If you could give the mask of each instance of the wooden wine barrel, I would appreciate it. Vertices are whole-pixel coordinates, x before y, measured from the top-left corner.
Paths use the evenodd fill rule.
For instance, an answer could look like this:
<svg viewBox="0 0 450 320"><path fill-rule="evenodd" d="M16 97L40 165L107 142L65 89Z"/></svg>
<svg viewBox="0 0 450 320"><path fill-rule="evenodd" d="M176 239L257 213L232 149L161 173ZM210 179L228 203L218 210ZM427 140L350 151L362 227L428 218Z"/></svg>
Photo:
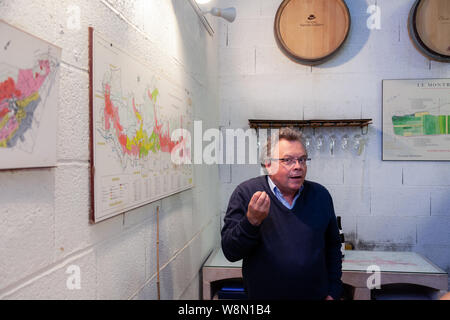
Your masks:
<svg viewBox="0 0 450 320"><path fill-rule="evenodd" d="M417 49L428 58L443 62L450 62L450 0L417 0L413 5L410 12L408 22L408 29L411 40Z"/></svg>
<svg viewBox="0 0 450 320"><path fill-rule="evenodd" d="M344 0L284 0L279 7L275 18L274 29L275 37L278 45L282 52L294 61L302 64L311 65L316 65L324 62L336 53L346 40L350 29L351 20L348 8Z"/></svg>

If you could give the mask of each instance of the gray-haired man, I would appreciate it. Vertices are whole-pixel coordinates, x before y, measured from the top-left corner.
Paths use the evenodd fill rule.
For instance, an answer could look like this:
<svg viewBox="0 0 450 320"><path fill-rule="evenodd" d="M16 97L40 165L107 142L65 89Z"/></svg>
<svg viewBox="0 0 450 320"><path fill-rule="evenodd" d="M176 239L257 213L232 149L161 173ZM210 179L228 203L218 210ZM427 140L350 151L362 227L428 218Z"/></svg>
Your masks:
<svg viewBox="0 0 450 320"><path fill-rule="evenodd" d="M262 163L268 174L241 183L235 190L230 198L222 232L222 249L227 259L231 261L243 260L243 272L244 282L250 299L339 299L342 291L341 272L341 244L332 199L328 191L322 185L306 180L308 156L299 131L289 128L281 128L277 137L268 140L268 144L263 148Z"/></svg>

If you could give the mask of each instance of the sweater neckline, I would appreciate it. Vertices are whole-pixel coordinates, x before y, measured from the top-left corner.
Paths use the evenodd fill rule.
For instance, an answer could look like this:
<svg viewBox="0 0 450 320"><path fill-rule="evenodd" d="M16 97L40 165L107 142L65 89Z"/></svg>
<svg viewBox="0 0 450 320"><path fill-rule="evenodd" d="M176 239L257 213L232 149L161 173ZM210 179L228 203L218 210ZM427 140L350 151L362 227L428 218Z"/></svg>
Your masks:
<svg viewBox="0 0 450 320"><path fill-rule="evenodd" d="M262 177L264 181L264 187L267 194L269 194L269 195L272 200L272 202L275 202L278 207L285 211L290 213L294 212L297 207L298 207L300 202L303 202L304 197L307 190L307 185L308 183L306 179L303 184L304 187L293 208L291 209L288 208L283 205L280 201L273 193L270 188L270 186L268 182L268 177L269 176L265 175Z"/></svg>

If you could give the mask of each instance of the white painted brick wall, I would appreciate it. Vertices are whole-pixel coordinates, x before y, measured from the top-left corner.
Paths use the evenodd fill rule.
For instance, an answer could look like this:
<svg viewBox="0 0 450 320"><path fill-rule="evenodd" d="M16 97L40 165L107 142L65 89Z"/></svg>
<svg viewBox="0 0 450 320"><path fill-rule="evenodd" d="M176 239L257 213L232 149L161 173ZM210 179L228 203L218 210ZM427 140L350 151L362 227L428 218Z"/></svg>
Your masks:
<svg viewBox="0 0 450 320"><path fill-rule="evenodd" d="M156 206L160 206L160 266L164 275L161 279L162 297L199 299L200 295L198 274L207 256L218 243L220 206L218 166L194 166L195 188L93 225L88 223L90 206L89 163L88 29L90 25L135 56L153 66L191 91L194 105L194 120L202 119L205 127L217 127L219 123L218 58L219 37L216 19L209 19L217 34L211 38L199 21L188 1L104 0L86 1L78 0L46 1L18 0L0 1L0 18L62 48L62 57L58 119L57 167L50 169L17 170L0 172L0 243L0 298L13 299L129 299L156 299ZM65 269L72 264L79 265L81 272L81 290L67 290ZM69 11L70 5L80 9L80 29L68 29L68 21L74 13Z"/></svg>
<svg viewBox="0 0 450 320"><path fill-rule="evenodd" d="M414 163L409 166L404 167L404 184L406 185L417 186L421 185L430 186L450 186L450 167L447 162L427 162L423 163Z"/></svg>
<svg viewBox="0 0 450 320"><path fill-rule="evenodd" d="M431 214L432 216L436 215L440 215L450 217L450 188L444 188L435 188L431 189Z"/></svg>
<svg viewBox="0 0 450 320"><path fill-rule="evenodd" d="M430 245L446 245L450 239L450 232L449 234L450 226L450 217L423 217L418 218L417 229L417 239L419 244Z"/></svg>
<svg viewBox="0 0 450 320"><path fill-rule="evenodd" d="M293 65L291 61L283 55L275 44L270 44L268 45L259 45L253 49L255 53L254 60L254 68L256 74L278 74L282 73L284 75L290 80L295 80L295 78L286 76L296 74L306 74L311 72L310 67L297 64ZM266 38L272 39L272 37L267 37L269 30L265 30L266 34L265 40ZM271 24L270 20L264 22L269 25Z"/></svg>
<svg viewBox="0 0 450 320"><path fill-rule="evenodd" d="M371 204L372 202L370 189L365 187L349 186L331 186L328 188L333 198L333 200L335 211L345 215L360 216L371 215Z"/></svg>
<svg viewBox="0 0 450 320"><path fill-rule="evenodd" d="M72 67L62 63L59 89L60 99L60 106L58 109L58 158L66 160L89 160L89 129L89 115L86 111L86 108L89 104L89 95L88 74L84 71Z"/></svg>
<svg viewBox="0 0 450 320"><path fill-rule="evenodd" d="M145 254L145 226L138 226L134 228L124 232L118 237L96 247L96 256L98 272L97 277L97 297L100 299L127 299L139 289L140 284L144 283L146 275L145 270L146 255Z"/></svg>
<svg viewBox="0 0 450 320"><path fill-rule="evenodd" d="M237 18L233 24L220 23L220 52L219 63L224 65L219 71L220 105L220 122L223 126L248 128L248 118L265 119L373 118L367 137L368 143L362 156L353 154L337 155L333 158L326 154L311 154L312 161L306 178L326 185L333 196L336 212L343 216L343 227L361 247L384 250L412 250L423 253L443 269L450 270L450 243L447 220L450 214L450 162L407 162L382 161L382 79L450 78L450 65L428 60L415 49L408 36L407 19L413 0L392 0L347 1L352 21L349 37L342 49L329 61L315 67L304 66L291 61L279 50L274 39L273 21L281 0L249 0L241 1L221 0L221 7L236 6ZM249 178L239 167L235 169L230 181L222 181L222 209L231 192L230 188ZM381 9L381 30L371 30L367 29L367 7L376 3ZM347 131L351 135L356 134L359 129ZM433 227L439 232L434 236ZM429 251L435 245L438 249Z"/></svg>
<svg viewBox="0 0 450 320"><path fill-rule="evenodd" d="M370 171L369 167L371 162L365 161L357 161L360 160L356 156L352 157L341 153L341 157L343 158L344 176L343 180L345 185L369 185L370 181L370 175L369 177Z"/></svg>
<svg viewBox="0 0 450 320"><path fill-rule="evenodd" d="M372 188L372 213L377 216L393 216L406 217L410 216L414 217L423 216L430 216L430 191L426 188L400 187L396 188L379 186L381 187Z"/></svg>
<svg viewBox="0 0 450 320"><path fill-rule="evenodd" d="M318 182L325 185L342 185L344 180L343 181L344 173L344 169L342 160L337 159L332 161L332 160L326 162L322 161L320 157L314 157L307 169L307 174L306 179Z"/></svg>
<svg viewBox="0 0 450 320"><path fill-rule="evenodd" d="M254 59L255 55L255 51L253 48L241 49L237 49L233 51L232 47L231 49L227 50L227 54L222 56L219 52L219 56L222 62L219 66L220 73L225 76L232 74L250 74L254 73L255 66Z"/></svg>
<svg viewBox="0 0 450 320"><path fill-rule="evenodd" d="M398 162L385 162L379 161L378 162L376 158L375 161L371 161L371 164L369 168L370 184L371 186L382 187L398 187L402 185L402 164Z"/></svg>
<svg viewBox="0 0 450 320"><path fill-rule="evenodd" d="M55 203L54 236L55 254L59 258L63 258L87 247L94 245L110 238L122 232L123 226L123 216L117 216L107 220L103 223L92 225L89 224L89 210L90 206L89 189L89 170L86 164L75 164L74 163L61 165L57 168L55 174Z"/></svg>
<svg viewBox="0 0 450 320"><path fill-rule="evenodd" d="M56 265L48 267L46 271L34 276L30 278L26 278L24 282L9 295L6 295L2 298L14 300L33 299L46 300L44 299L58 300L77 299L75 300L97 299L97 276L96 255L94 249L89 249ZM79 271L80 279L80 289L68 289L67 282L69 277L74 275L72 268L76 266L80 267ZM70 281L68 285L74 285Z"/></svg>
<svg viewBox="0 0 450 320"><path fill-rule="evenodd" d="M0 209L0 243L3 243L0 247L0 283L2 288L9 287L15 282L53 263L55 254L54 247L55 218L54 205L55 197L53 193L54 185L54 169L47 169L37 170L31 169L22 171L2 172L0 180L0 192L2 200L2 205ZM33 188L26 188L26 186L36 186Z"/></svg>
<svg viewBox="0 0 450 320"><path fill-rule="evenodd" d="M413 217L386 217L372 216L370 217L358 216L357 222L358 242L377 244L389 244L393 245L398 244L404 244L415 245L417 241L416 230L417 219Z"/></svg>

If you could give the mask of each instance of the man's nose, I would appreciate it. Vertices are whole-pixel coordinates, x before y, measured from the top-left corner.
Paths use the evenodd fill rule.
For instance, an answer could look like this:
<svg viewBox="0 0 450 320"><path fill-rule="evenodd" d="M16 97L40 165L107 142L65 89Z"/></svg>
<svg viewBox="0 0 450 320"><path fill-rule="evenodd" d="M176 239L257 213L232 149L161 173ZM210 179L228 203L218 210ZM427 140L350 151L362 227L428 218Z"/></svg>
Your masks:
<svg viewBox="0 0 450 320"><path fill-rule="evenodd" d="M303 168L303 166L300 161L301 160L297 159L296 160L294 164L293 169L298 169L296 170L301 169Z"/></svg>

